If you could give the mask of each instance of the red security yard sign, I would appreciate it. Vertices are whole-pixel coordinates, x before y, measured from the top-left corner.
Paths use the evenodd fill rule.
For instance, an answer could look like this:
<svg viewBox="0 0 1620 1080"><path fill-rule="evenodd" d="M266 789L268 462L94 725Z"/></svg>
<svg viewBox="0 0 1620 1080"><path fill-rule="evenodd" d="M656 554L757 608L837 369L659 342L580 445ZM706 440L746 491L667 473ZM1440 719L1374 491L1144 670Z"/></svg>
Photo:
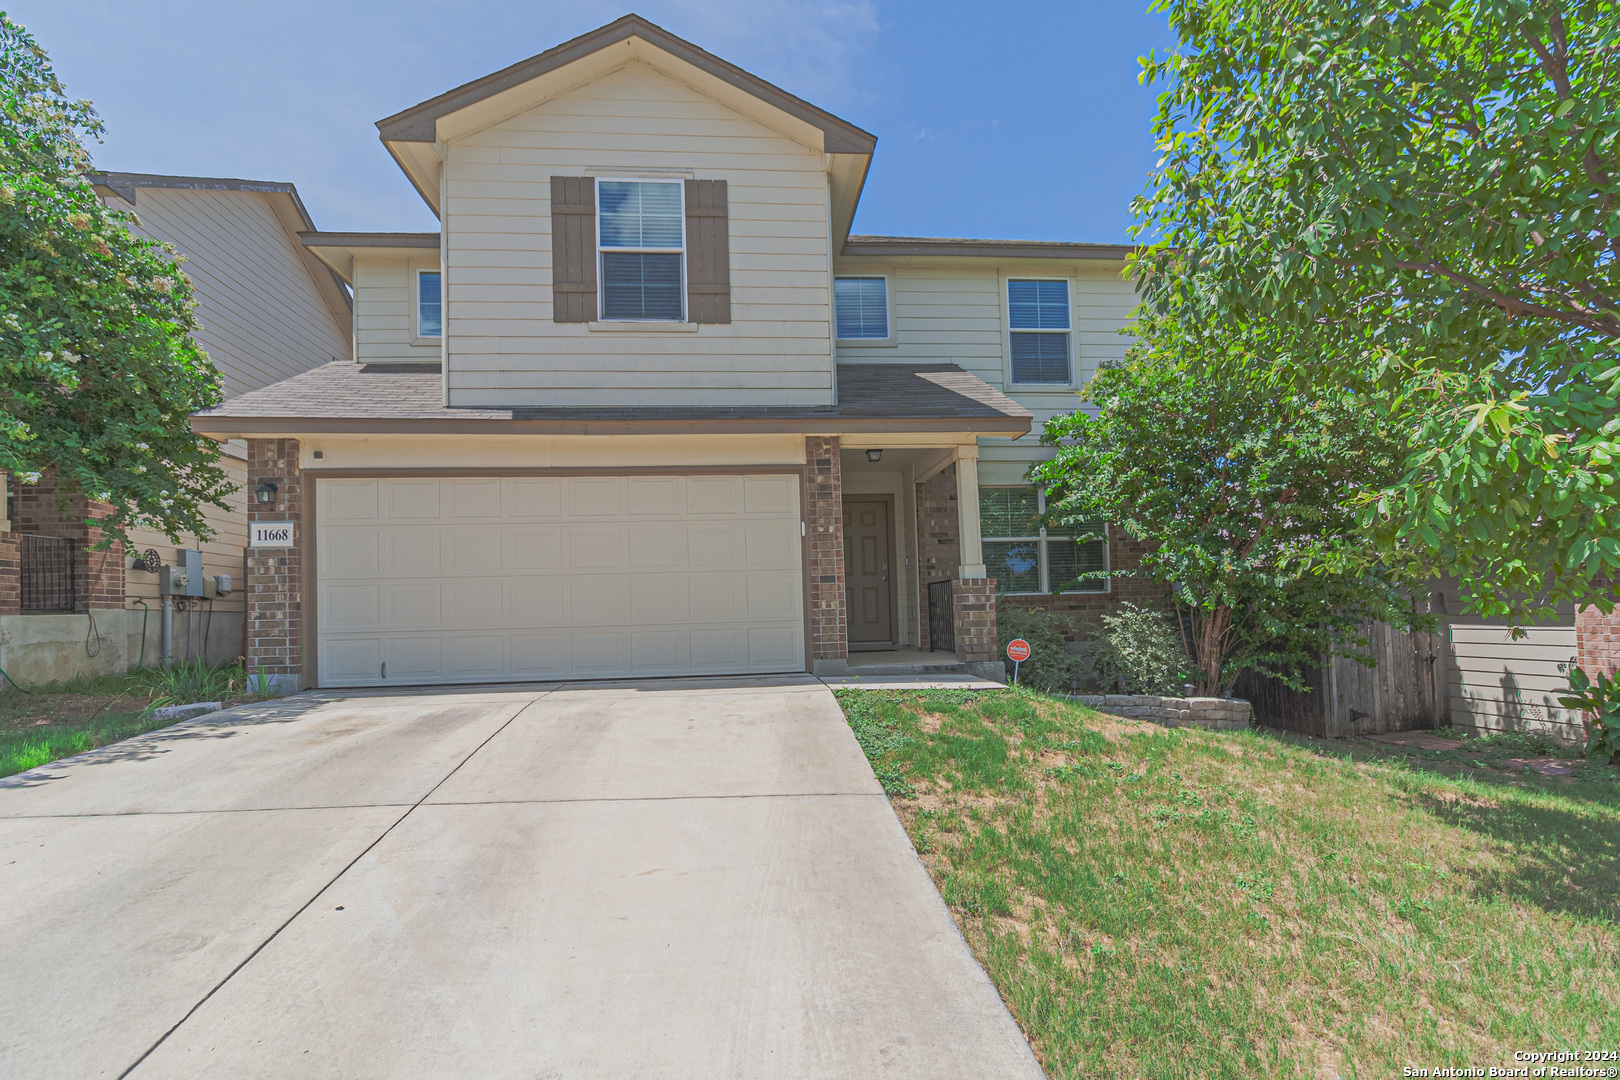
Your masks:
<svg viewBox="0 0 1620 1080"><path fill-rule="evenodd" d="M1014 639L1007 644L1007 657L1015 663L1014 679L1014 685L1018 684L1019 665L1031 656L1031 647L1028 642L1022 639Z"/></svg>

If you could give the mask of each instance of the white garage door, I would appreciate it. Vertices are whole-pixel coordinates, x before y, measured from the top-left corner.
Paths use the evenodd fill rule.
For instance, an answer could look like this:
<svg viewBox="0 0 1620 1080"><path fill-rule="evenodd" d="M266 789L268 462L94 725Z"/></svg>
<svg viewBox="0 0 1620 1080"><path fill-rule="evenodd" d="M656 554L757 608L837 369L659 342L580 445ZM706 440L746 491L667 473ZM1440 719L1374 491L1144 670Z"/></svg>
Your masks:
<svg viewBox="0 0 1620 1080"><path fill-rule="evenodd" d="M319 683L325 687L804 671L799 479L792 475L649 476L324 479L317 480L316 570Z"/></svg>

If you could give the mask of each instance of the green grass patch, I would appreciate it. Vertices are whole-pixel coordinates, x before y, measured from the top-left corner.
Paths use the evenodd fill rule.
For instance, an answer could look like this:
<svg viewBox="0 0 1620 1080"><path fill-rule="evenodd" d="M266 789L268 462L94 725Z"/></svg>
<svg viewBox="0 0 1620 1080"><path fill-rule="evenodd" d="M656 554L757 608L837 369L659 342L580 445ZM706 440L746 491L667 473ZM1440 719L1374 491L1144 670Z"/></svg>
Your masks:
<svg viewBox="0 0 1620 1080"><path fill-rule="evenodd" d="M852 727L960 927L1053 1077L1364 1077L1400 1075L1403 1065L1509 1065L1516 1049L1620 1048L1620 769L1592 765L1564 778L1459 768L1457 762L1250 731L1216 733L1119 721L1063 700L1025 692L867 691L837 691ZM1498 749L1521 756L1533 748L1509 743Z"/></svg>
<svg viewBox="0 0 1620 1080"><path fill-rule="evenodd" d="M166 705L211 701L233 704L257 698L248 693L248 680L239 664L209 666L195 662L166 669L146 668L123 675L83 676L62 682L0 693L0 778L168 726L177 721L154 719L151 711Z"/></svg>

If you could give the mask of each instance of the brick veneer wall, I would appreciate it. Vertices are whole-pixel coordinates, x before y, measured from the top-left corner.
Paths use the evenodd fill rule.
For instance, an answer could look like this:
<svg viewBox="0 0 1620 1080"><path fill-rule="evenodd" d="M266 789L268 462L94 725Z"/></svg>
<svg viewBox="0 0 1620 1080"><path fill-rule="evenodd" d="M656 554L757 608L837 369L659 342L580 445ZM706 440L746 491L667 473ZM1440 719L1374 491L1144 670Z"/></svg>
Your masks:
<svg viewBox="0 0 1620 1080"><path fill-rule="evenodd" d="M920 648L926 651L932 648L928 615L928 585L932 582L956 579L960 567L959 524L956 490L956 466L952 465L916 487L915 498L918 535L917 594L920 604Z"/></svg>
<svg viewBox="0 0 1620 1080"><path fill-rule="evenodd" d="M112 507L77 493L60 494L53 476L47 474L36 484L27 484L8 478L8 482L16 484L12 531L0 546L0 614L20 613L21 533L72 539L78 543L75 553L75 611L121 609L125 606L125 561L121 544L100 551L92 548L104 538L103 529L85 524L87 518L110 515Z"/></svg>
<svg viewBox="0 0 1620 1080"><path fill-rule="evenodd" d="M841 660L847 658L847 618L845 605L843 520L840 459L840 440L835 436L808 436L806 440L805 482L810 588L810 615L811 655L813 660Z"/></svg>
<svg viewBox="0 0 1620 1080"><path fill-rule="evenodd" d="M1600 672L1614 675L1620 668L1620 606L1606 616L1595 607L1580 609L1576 616L1578 664L1587 675L1593 677Z"/></svg>
<svg viewBox="0 0 1620 1080"><path fill-rule="evenodd" d="M958 579L953 580L953 595L956 656L959 661L971 663L994 661L998 656L996 629L995 581L990 578Z"/></svg>
<svg viewBox="0 0 1620 1080"><path fill-rule="evenodd" d="M298 462L299 442L292 439L248 439L248 520L293 521L296 547L280 549L249 549L246 582L247 623L245 649L249 671L270 675L280 687L289 690L300 687L304 669L302 572L304 547L312 521L303 521L303 484ZM278 485L277 503L262 508L253 495L259 483L267 479Z"/></svg>

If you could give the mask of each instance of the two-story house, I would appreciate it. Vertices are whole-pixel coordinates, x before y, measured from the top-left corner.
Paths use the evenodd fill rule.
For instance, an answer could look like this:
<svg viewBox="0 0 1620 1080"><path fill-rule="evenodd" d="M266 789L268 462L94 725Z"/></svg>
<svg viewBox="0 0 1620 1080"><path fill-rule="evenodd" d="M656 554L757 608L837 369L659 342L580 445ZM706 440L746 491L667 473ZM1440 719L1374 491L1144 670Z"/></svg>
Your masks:
<svg viewBox="0 0 1620 1080"><path fill-rule="evenodd" d="M266 527L249 559L249 662L291 687L853 670L942 659L996 675L996 599L1081 608L1109 597L1109 582L1075 577L1130 554L1123 546L1044 535L1030 524L1041 498L1025 481L1044 418L1067 409L1099 361L1122 353L1121 329L1135 301L1119 245L850 236L876 137L633 15L378 122L382 140L441 223L437 233L304 234L302 241L354 288L354 360L322 366L193 417L197 432L247 442L252 516Z"/></svg>
<svg viewBox="0 0 1620 1080"><path fill-rule="evenodd" d="M108 205L134 215L133 230L170 246L184 261L197 303L197 341L220 373L226 398L267 386L308 369L350 358L352 311L345 286L298 238L314 226L293 184L225 178L104 172L89 178ZM158 577L139 556L150 550L162 564L176 564L176 545L160 532L134 530L132 551L96 549L101 534L85 520L107 511L77 493L63 500L48 474L32 484L16 476L4 478L6 512L0 516L0 666L26 686L85 674L119 674L142 662L156 664L161 652ZM232 511L204 508L214 538L181 537L183 546L200 551L205 574L232 579L231 594L178 601L171 649L176 659L230 660L242 654L245 608L242 583L247 536L245 444L232 440L223 446L222 466L239 490L228 498Z"/></svg>

